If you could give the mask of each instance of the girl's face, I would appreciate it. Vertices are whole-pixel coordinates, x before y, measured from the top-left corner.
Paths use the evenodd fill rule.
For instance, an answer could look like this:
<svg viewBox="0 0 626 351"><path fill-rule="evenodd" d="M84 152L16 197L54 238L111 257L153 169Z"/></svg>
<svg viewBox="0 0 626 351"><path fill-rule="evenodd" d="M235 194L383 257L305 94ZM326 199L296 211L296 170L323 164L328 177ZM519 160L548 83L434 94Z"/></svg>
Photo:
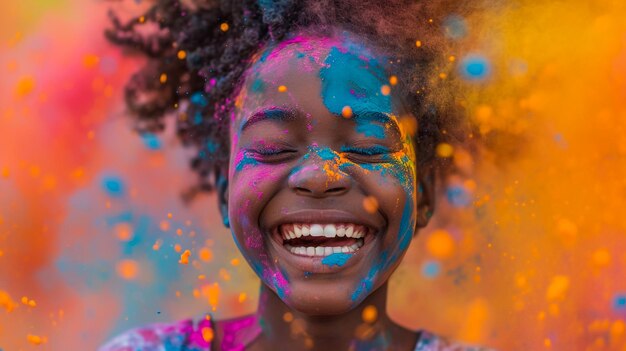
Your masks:
<svg viewBox="0 0 626 351"><path fill-rule="evenodd" d="M401 260L418 225L416 219L419 211L425 211L427 205L417 187L414 146L402 120L403 113L390 68L386 60L345 36L326 38L300 36L267 49L255 61L245 76L244 86L236 102L236 110L231 123L231 149L228 181L221 194L223 214L227 216L238 247L263 282L291 307L304 313L322 315L343 313L353 308L388 279Z"/></svg>

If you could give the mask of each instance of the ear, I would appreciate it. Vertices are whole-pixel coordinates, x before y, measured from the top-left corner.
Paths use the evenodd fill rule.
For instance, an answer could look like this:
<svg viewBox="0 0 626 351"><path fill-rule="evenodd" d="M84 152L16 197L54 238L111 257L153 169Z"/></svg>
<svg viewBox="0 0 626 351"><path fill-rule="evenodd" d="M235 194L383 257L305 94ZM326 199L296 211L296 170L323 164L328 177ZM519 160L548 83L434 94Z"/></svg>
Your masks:
<svg viewBox="0 0 626 351"><path fill-rule="evenodd" d="M429 168L419 173L418 182L417 216L417 229L422 228L426 226L433 214L435 206L435 185L436 173L433 167L429 167Z"/></svg>
<svg viewBox="0 0 626 351"><path fill-rule="evenodd" d="M230 223L228 213L228 179L226 174L225 176L222 172L218 171L216 173L216 186L218 205L219 210L225 227L230 228Z"/></svg>

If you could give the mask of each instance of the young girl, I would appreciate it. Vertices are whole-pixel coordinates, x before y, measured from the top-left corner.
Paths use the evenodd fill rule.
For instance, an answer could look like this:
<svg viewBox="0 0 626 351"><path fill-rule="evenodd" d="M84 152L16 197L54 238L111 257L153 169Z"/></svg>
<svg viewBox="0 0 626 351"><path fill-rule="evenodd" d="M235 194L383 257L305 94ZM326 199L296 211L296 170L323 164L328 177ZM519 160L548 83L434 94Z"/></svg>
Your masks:
<svg viewBox="0 0 626 351"><path fill-rule="evenodd" d="M449 136L455 128L450 114L444 120L428 102L430 63L440 29L430 25L434 9L409 1L381 2L345 1L209 1L184 5L174 0L158 1L145 15L125 25L113 17L115 28L107 33L112 41L144 51L149 57L148 65L130 81L126 96L129 109L137 116L140 130L162 129L164 115L176 109L184 111L177 120L179 135L185 143L195 145L200 150L192 165L201 174L202 188L217 191L222 216L244 257L262 281L258 311L253 315L226 321L213 321L211 317L137 329L115 338L100 350L479 350L451 343L425 331L409 330L393 322L386 314L388 279L400 262L417 230L426 225L433 211L434 176L443 165L433 154L445 130ZM136 26L157 23L160 29L144 36Z"/></svg>

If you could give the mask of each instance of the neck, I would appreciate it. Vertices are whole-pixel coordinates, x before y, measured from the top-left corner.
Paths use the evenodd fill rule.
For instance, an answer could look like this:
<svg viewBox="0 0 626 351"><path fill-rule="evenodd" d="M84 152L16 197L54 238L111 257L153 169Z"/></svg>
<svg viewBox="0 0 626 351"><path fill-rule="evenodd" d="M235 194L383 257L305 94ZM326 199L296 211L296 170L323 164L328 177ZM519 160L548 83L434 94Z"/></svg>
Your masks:
<svg viewBox="0 0 626 351"><path fill-rule="evenodd" d="M386 315L387 282L385 284L371 294L358 306L344 313L324 316L313 316L301 313L290 308L271 290L262 283L257 314L265 331L259 341L262 345L262 349L319 350L346 350L351 348L362 349L359 345L377 346L380 342L389 345L396 326Z"/></svg>

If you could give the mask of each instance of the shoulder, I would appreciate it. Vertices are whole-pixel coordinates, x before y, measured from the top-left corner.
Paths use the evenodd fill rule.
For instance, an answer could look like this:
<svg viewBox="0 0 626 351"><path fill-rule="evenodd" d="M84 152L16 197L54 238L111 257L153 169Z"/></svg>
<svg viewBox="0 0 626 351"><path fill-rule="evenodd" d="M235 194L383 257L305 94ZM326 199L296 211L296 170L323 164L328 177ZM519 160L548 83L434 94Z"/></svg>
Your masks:
<svg viewBox="0 0 626 351"><path fill-rule="evenodd" d="M210 343L213 333L210 319L202 319L195 323L190 319L185 320L173 323L164 323L152 324L130 330L114 338L98 349L98 351L210 351Z"/></svg>
<svg viewBox="0 0 626 351"><path fill-rule="evenodd" d="M497 351L495 350L478 346L474 346L453 341L426 331L420 331L418 340L414 351Z"/></svg>

